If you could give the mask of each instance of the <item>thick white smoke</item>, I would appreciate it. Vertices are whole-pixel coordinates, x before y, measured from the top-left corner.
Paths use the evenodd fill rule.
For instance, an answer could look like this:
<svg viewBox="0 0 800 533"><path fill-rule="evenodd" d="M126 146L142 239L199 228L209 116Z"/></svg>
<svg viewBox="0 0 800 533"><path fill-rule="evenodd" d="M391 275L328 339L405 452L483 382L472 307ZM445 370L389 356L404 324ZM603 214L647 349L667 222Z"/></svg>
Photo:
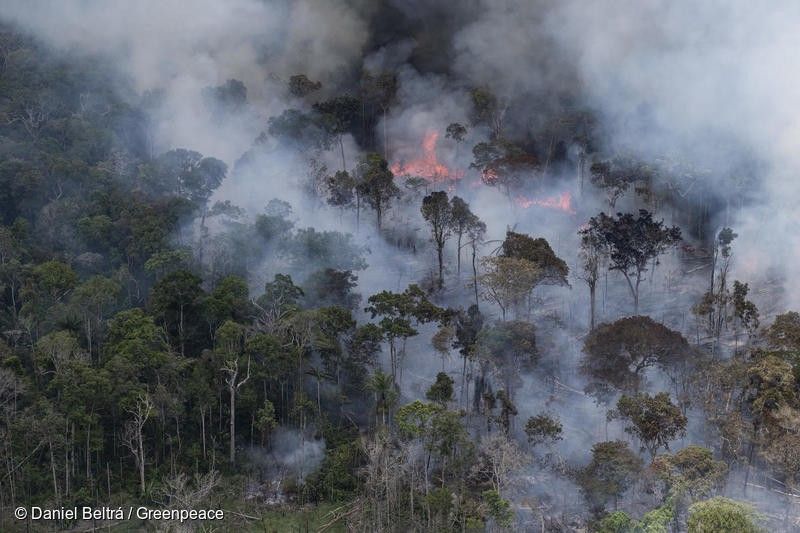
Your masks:
<svg viewBox="0 0 800 533"><path fill-rule="evenodd" d="M734 275L744 280L757 281L759 276L782 275L786 283L786 306L796 308L800 302L800 286L792 271L800 258L800 224L795 207L800 199L800 154L795 147L800 136L800 57L796 52L800 47L800 5L789 0L761 4L740 0L723 2L602 0L598 2L566 1L551 12L547 26L577 67L589 103L599 111L616 144L637 151L647 158L677 152L701 168L709 169L714 189L723 197L737 190L741 161L749 156L760 162L755 199L722 223L731 224L738 234Z"/></svg>

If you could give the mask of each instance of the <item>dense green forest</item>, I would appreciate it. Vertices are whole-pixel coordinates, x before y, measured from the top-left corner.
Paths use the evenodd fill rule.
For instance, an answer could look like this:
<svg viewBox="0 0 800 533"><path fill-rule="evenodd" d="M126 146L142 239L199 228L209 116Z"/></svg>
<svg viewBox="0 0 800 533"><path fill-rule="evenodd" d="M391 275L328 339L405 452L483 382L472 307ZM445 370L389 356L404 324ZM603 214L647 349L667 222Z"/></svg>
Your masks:
<svg viewBox="0 0 800 533"><path fill-rule="evenodd" d="M313 26L315 35L297 44L290 29L280 37L308 54L303 61L270 62L288 52L275 43L244 49L214 34L190 50L216 66L213 83L181 76L181 57L158 67L132 60L144 35L124 44L125 53L63 43L38 23L49 16L17 3L0 22L0 531L497 531L630 533L794 531L800 529L800 314L792 310L791 256L776 254L772 264L751 243L772 243L780 229L753 237L751 211L771 162L727 137L725 166L699 158L696 145L677 155L642 132L627 132L655 150L623 142L607 110L556 57L538 58L535 83L515 71L532 61L526 46L553 46L543 29L506 28L521 39L516 68L499 55L481 70L456 52L488 53L460 31L490 23L495 31L531 12L512 1L504 10L478 2L452 9L404 2L283 4L241 0L230 5ZM15 517L15 509L49 508L221 509L224 521ZM355 12L370 29L353 61L336 63L327 54L345 54L340 32L356 34ZM91 5L60 8L103 23ZM220 27L228 37L236 26L218 12ZM113 39L94 26L85 41ZM64 16L64 34L81 32ZM310 57L325 56L325 70Z"/></svg>

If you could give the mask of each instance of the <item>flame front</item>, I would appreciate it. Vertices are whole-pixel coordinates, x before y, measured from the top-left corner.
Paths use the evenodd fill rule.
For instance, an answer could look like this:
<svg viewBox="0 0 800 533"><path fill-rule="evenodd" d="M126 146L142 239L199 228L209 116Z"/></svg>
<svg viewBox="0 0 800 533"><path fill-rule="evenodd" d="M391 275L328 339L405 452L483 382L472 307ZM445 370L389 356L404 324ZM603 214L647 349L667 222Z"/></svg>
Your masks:
<svg viewBox="0 0 800 533"><path fill-rule="evenodd" d="M439 133L435 131L428 131L425 135L422 142L422 153L420 157L411 160L407 162L399 162L395 163L391 166L391 170L396 176L405 175L421 177L432 182L438 182L448 180L457 180L463 177L463 171L455 170L449 168L438 160L436 149Z"/></svg>
<svg viewBox="0 0 800 533"><path fill-rule="evenodd" d="M559 210L571 214L575 214L576 212L572 205L572 195L568 192L564 192L557 196L542 198L528 198L520 195L515 198L515 201L517 205L525 209L535 206Z"/></svg>

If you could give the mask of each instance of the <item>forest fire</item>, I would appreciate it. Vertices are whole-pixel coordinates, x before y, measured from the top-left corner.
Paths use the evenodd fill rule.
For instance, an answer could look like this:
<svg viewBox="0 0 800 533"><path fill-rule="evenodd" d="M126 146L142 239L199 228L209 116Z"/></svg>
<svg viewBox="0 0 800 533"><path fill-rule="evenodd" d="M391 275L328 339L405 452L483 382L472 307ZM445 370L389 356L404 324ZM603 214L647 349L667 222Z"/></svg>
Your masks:
<svg viewBox="0 0 800 533"><path fill-rule="evenodd" d="M559 195L543 198L528 198L519 194L515 199L515 203L522 208L527 209L533 206L537 206L546 208L555 209L571 214L575 214L576 212L572 205L572 195L568 192L564 192Z"/></svg>
<svg viewBox="0 0 800 533"><path fill-rule="evenodd" d="M439 133L435 131L428 131L425 135L422 142L422 155L407 162L400 162L394 163L391 167L391 171L397 176L403 175L418 176L432 182L438 182L450 180L457 180L463 177L463 171L451 169L447 166L439 161L436 152L436 148L439 136Z"/></svg>

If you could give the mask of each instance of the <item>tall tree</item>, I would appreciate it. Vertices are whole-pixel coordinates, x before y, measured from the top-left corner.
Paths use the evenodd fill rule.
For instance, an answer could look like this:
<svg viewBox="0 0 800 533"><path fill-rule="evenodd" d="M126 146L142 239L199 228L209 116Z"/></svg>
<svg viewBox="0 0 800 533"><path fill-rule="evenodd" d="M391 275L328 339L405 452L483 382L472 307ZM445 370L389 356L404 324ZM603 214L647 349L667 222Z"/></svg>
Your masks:
<svg viewBox="0 0 800 533"><path fill-rule="evenodd" d="M156 314L161 317L167 330L173 338L177 338L181 356L185 355L186 341L191 339L191 333L197 330L197 320L200 316L200 311L204 294L201 284L202 280L194 274L185 270L180 270L166 276L154 286L151 292L151 305Z"/></svg>
<svg viewBox="0 0 800 533"><path fill-rule="evenodd" d="M471 305L466 312L459 310L454 319L455 325L455 338L453 342L453 347L458 349L462 359L462 366L461 389L460 400L463 406L468 405L469 399L467 396L467 384L466 380L467 370L467 362L474 359L476 354L476 347L480 332L483 328L484 320L483 316L476 305Z"/></svg>
<svg viewBox="0 0 800 533"><path fill-rule="evenodd" d="M478 281L484 288L483 296L487 301L495 303L500 307L502 317L505 321L509 310L518 310L530 293L542 279L542 271L538 266L528 260L511 257L488 257L481 260L485 272L478 277Z"/></svg>
<svg viewBox="0 0 800 533"><path fill-rule="evenodd" d="M740 328L744 329L746 333L750 336L754 335L759 326L759 311L755 304L747 298L749 290L748 284L735 280L733 284L732 299L732 319L734 322L734 329L737 345L738 343L738 335Z"/></svg>
<svg viewBox="0 0 800 533"><path fill-rule="evenodd" d="M648 166L629 158L617 157L611 160L594 162L590 167L591 180L592 184L605 191L608 203L611 209L614 209L617 201L629 188L636 180L648 180L652 174L652 170Z"/></svg>
<svg viewBox="0 0 800 533"><path fill-rule="evenodd" d="M424 292L416 285L411 285L402 293L394 293L386 290L368 297L368 306L364 309L373 317L382 316L379 324L390 350L391 374L394 380L402 370L402 361L405 354L405 340L419 333L413 326L414 322L418 324L441 320L444 310L430 302ZM403 343L398 352L397 340L402 340Z"/></svg>
<svg viewBox="0 0 800 533"><path fill-rule="evenodd" d="M619 271L627 281L634 303L634 313L638 315L639 303L639 288L650 265L657 264L658 257L677 244L681 239L681 231L677 226L667 227L663 221L654 221L651 213L645 210L640 210L638 215L618 213L615 218L602 213L588 221L588 228L602 239L602 243L608 250L610 261L609 269Z"/></svg>
<svg viewBox="0 0 800 533"><path fill-rule="evenodd" d="M146 461L145 457L144 436L144 427L152 414L154 406L150 395L145 393L139 396L133 406L128 409L131 418L125 425L122 437L123 444L129 449L135 460L139 474L140 494L144 495L146 491L145 468Z"/></svg>
<svg viewBox="0 0 800 533"><path fill-rule="evenodd" d="M526 234L508 231L501 247L503 257L513 258L526 260L534 264L542 273L541 284L568 285L567 277L570 272L566 262L557 256L545 238L533 238Z"/></svg>
<svg viewBox="0 0 800 533"><path fill-rule="evenodd" d="M457 236L457 272L460 276L461 268L461 257L462 241L464 234L469 232L469 228L480 222L478 218L470 209L468 203L458 196L453 196L450 203L451 219L450 223L451 231Z"/></svg>
<svg viewBox="0 0 800 533"><path fill-rule="evenodd" d="M630 391L639 391L644 370L655 366L665 370L683 365L688 360L692 350L685 338L679 333L645 316L637 316L620 319L614 322L600 325L587 335L583 349L585 355L581 363L581 371L590 378L589 391L603 392L608 384L616 389Z"/></svg>
<svg viewBox="0 0 800 533"><path fill-rule="evenodd" d="M717 497L702 501L693 504L689 509L688 533L758 533L764 530L758 524L760 517L749 504L747 504L721 497Z"/></svg>
<svg viewBox="0 0 800 533"><path fill-rule="evenodd" d="M425 197L422 202L421 211L423 217L428 223L431 228L432 238L436 248L438 263L438 285L441 290L444 284L443 273L443 253L447 238L450 236L452 221L453 223L453 212L446 192L442 191L435 191Z"/></svg>
<svg viewBox="0 0 800 533"><path fill-rule="evenodd" d="M222 366L220 370L224 375L224 381L228 390L229 398L229 463L235 467L235 442L236 398L240 390L249 380L251 376L251 359L247 358L246 371L242 371L240 361L244 351L244 327L231 321L226 321L217 331L216 335L217 343L217 350L222 359Z"/></svg>
<svg viewBox="0 0 800 533"><path fill-rule="evenodd" d="M491 139L497 139L502 136L503 122L507 105L499 100L495 94L488 88L484 87L475 87L470 92L471 107L470 112L470 122L477 127L479 125L488 127L491 133Z"/></svg>
<svg viewBox="0 0 800 533"><path fill-rule="evenodd" d="M464 140L468 132L467 127L460 123L455 122L448 125L446 129L446 138L453 139L456 143L456 157L458 157L459 146Z"/></svg>
<svg viewBox="0 0 800 533"><path fill-rule="evenodd" d="M592 509L596 512L603 509L608 502L612 501L616 507L619 499L633 484L642 467L642 461L629 447L627 442L621 441L607 441L593 445L591 462L578 474L578 482Z"/></svg>
<svg viewBox="0 0 800 533"><path fill-rule="evenodd" d="M536 156L521 146L504 139L498 139L486 142L481 142L473 147L473 161L469 166L481 172L482 181L486 184L492 186L502 187L507 197L511 200L513 192L518 190L535 174L539 167L539 161Z"/></svg>
<svg viewBox="0 0 800 533"><path fill-rule="evenodd" d="M385 159L378 154L370 153L363 157L359 164L359 170L360 178L357 183L356 188L359 198L363 198L376 214L378 231L382 226L383 214L390 206L393 199L399 196L400 190L394 183L394 177Z"/></svg>
<svg viewBox="0 0 800 533"><path fill-rule="evenodd" d="M373 105L377 105L381 109L383 116L383 137L384 157L388 157L389 151L389 142L387 130L387 117L388 111L395 99L399 86L398 78L393 72L383 72L378 74L374 74L370 72L364 72L361 83L362 87L363 99Z"/></svg>
<svg viewBox="0 0 800 533"><path fill-rule="evenodd" d="M484 238L487 229L486 224L478 219L475 219L467 228L468 241L471 251L471 260L473 275L472 281L475 301L476 310L479 305L479 291L478 289L479 281L477 261L477 253L478 249L483 243Z"/></svg>
<svg viewBox="0 0 800 533"><path fill-rule="evenodd" d="M346 133L352 133L355 129L361 105L361 103L357 98L347 95L343 95L324 101L313 104L313 109L322 116L322 122L323 126L330 134L336 138L339 145L342 162L342 172L347 172L343 138Z"/></svg>
<svg viewBox="0 0 800 533"><path fill-rule="evenodd" d="M599 279L599 268L605 254L605 250L601 236L596 233L591 227L585 226L578 231L581 241L579 254L582 270L579 276L587 285L589 289L590 301L590 331L594 330L596 314L596 293L597 283Z"/></svg>
<svg viewBox="0 0 800 533"><path fill-rule="evenodd" d="M645 393L640 393L633 396L623 395L619 400L615 410L609 415L613 418L618 418L628 422L625 431L637 437L642 444L642 448L648 450L653 459L658 449L663 447L669 450L669 442L677 437L685 434L687 419L678 406L672 403L668 394L663 392L652 396Z"/></svg>

